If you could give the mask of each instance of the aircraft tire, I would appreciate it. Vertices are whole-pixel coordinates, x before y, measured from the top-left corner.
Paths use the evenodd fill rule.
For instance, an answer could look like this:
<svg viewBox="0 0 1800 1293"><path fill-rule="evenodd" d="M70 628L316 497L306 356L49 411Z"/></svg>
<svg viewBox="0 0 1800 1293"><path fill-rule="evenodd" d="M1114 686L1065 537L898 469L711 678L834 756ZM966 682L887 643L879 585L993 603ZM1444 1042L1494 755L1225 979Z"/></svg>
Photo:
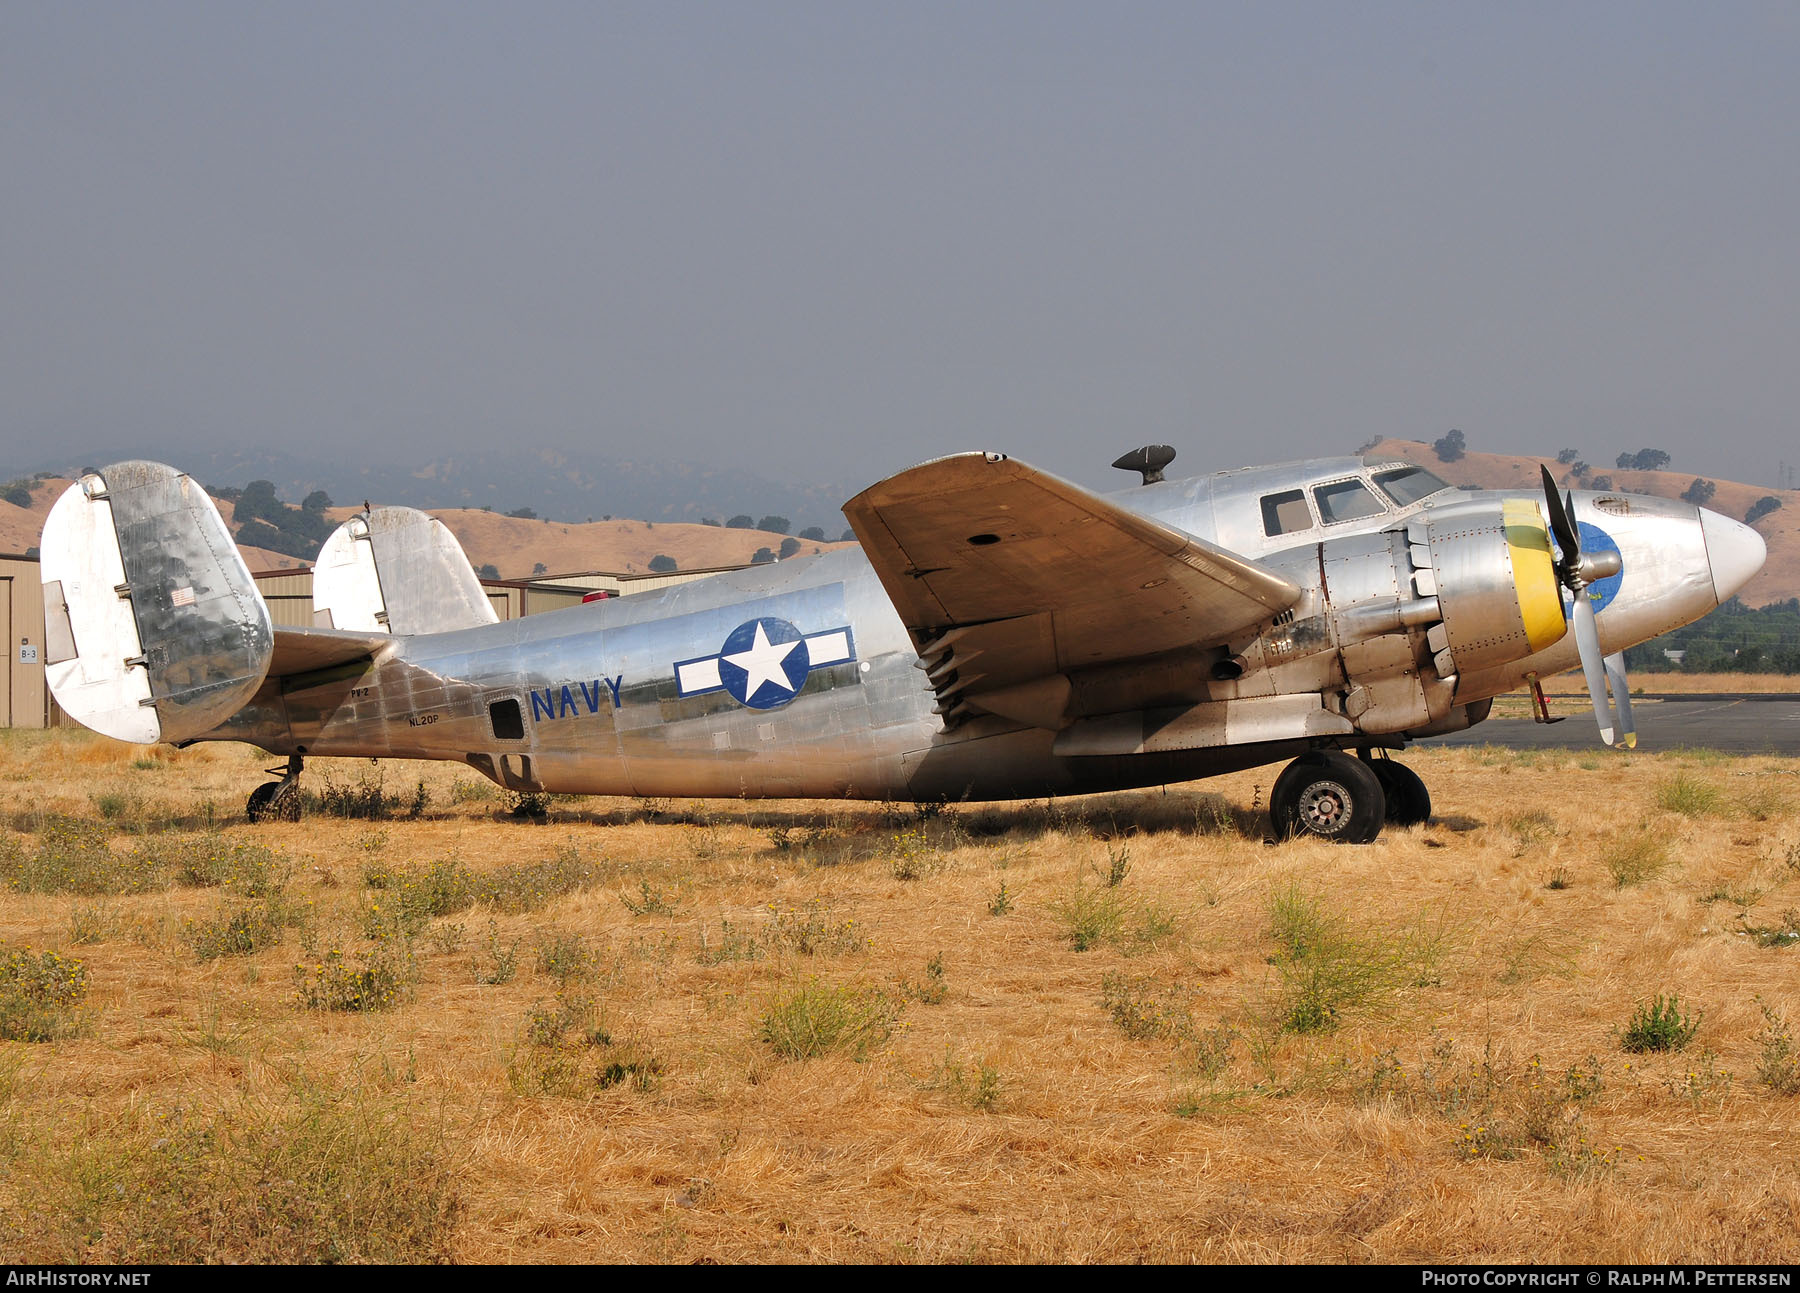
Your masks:
<svg viewBox="0 0 1800 1293"><path fill-rule="evenodd" d="M1382 785L1386 803L1386 824L1401 827L1423 824L1430 820L1432 811L1429 791L1420 777L1410 767L1390 759L1373 759L1368 764Z"/></svg>
<svg viewBox="0 0 1800 1293"><path fill-rule="evenodd" d="M1364 762L1338 751L1313 751L1293 761L1279 776L1270 794L1271 822L1279 839L1308 834L1336 843L1370 843L1378 836L1387 812L1386 798L1379 778Z"/></svg>
<svg viewBox="0 0 1800 1293"><path fill-rule="evenodd" d="M294 822L299 820L301 803L298 785L292 782L266 782L252 791L246 803L246 817L253 824L268 820L277 820Z"/></svg>
<svg viewBox="0 0 1800 1293"><path fill-rule="evenodd" d="M276 793L280 788L281 782L268 782L260 785L251 792L246 803L246 814L249 822L253 824L263 821L274 815L271 805Z"/></svg>

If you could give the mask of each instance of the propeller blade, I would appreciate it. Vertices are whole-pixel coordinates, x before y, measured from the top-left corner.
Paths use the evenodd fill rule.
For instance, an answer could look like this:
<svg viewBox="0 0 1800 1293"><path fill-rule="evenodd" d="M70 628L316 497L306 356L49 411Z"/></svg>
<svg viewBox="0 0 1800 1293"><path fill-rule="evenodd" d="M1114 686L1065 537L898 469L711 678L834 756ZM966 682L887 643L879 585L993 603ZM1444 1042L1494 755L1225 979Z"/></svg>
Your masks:
<svg viewBox="0 0 1800 1293"><path fill-rule="evenodd" d="M1623 653L1615 653L1604 657L1605 672L1617 714L1620 740L1625 748L1635 748L1636 736L1629 695L1629 688Z"/></svg>
<svg viewBox="0 0 1800 1293"><path fill-rule="evenodd" d="M1614 745L1615 727L1611 707L1608 701L1606 672L1598 636L1595 612L1584 588L1575 589L1572 613L1580 658L1603 744Z"/></svg>
<svg viewBox="0 0 1800 1293"><path fill-rule="evenodd" d="M1551 529L1561 551L1559 571L1567 585L1571 574L1577 567L1580 557L1579 533L1572 519L1572 506L1566 507L1546 466L1539 464Z"/></svg>

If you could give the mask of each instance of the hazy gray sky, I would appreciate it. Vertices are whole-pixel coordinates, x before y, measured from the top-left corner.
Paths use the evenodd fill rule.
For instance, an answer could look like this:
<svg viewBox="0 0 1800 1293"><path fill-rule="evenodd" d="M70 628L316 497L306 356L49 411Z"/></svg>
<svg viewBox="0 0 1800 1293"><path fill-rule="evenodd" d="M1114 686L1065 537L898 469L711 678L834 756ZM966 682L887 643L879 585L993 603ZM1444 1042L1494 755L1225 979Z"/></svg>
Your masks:
<svg viewBox="0 0 1800 1293"><path fill-rule="evenodd" d="M1574 445L1595 464L1646 444L1670 450L1676 469L1775 483L1776 460L1800 461L1800 9L1790 4L1174 4L936 3L79 4L8 0L0 25L0 440L179 457L185 446L241 438L392 459L500 443L715 460L797 479L870 479L937 452L994 447L1090 483L1125 484L1104 464L1146 440L1174 443L1189 472L1346 449L1378 433L1430 438L1459 426L1475 448L1533 453Z"/></svg>

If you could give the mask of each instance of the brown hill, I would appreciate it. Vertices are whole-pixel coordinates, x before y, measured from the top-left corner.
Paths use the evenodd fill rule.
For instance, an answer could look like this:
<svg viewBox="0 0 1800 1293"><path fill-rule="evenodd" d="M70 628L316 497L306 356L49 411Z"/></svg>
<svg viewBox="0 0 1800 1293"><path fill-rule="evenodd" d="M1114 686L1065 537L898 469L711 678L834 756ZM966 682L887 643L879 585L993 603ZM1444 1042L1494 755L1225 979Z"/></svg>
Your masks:
<svg viewBox="0 0 1800 1293"><path fill-rule="evenodd" d="M1782 506L1753 524L1768 546L1768 559L1761 572L1738 594L1747 605L1760 606L1800 596L1800 491L1789 491L1710 478L1717 489L1707 506L1718 513L1741 520L1753 503L1768 495L1781 499ZM1520 456L1470 452L1454 463L1442 463L1428 443L1389 438L1380 441L1366 453L1400 457L1418 463L1453 484L1498 489L1539 488L1539 464L1549 467L1554 478L1571 488L1584 488L1552 457ZM1642 471L1602 468L1587 477L1606 476L1617 491L1679 499L1696 478L1694 472Z"/></svg>
<svg viewBox="0 0 1800 1293"><path fill-rule="evenodd" d="M452 509L435 512L457 536L474 567L492 564L504 579L531 578L541 563L547 575L595 570L629 574L648 573L649 562L659 554L673 558L681 571L748 564L760 547L777 553L785 536L769 532L689 524L616 520L585 523L565 523L508 517L474 509ZM22 553L38 545L47 512L71 482L58 477L31 482L32 506L26 509L0 499L0 552ZM258 547L239 545L248 566L255 572L305 568L309 562ZM847 546L843 543L800 540L804 555ZM215 499L222 515L236 532L231 503ZM333 522L341 522L359 509L344 507L328 512Z"/></svg>
<svg viewBox="0 0 1800 1293"><path fill-rule="evenodd" d="M540 563L546 575L596 570L620 573L648 573L649 562L657 555L669 555L682 571L748 564L759 548L778 551L785 536L758 530L735 529L687 523L659 523L618 519L583 523L569 523L509 517L476 509L446 509L432 511L455 534L475 568L491 563L505 579L531 578ZM802 540L799 554L806 555L846 546L842 543ZM359 509L335 507L327 515L340 522Z"/></svg>

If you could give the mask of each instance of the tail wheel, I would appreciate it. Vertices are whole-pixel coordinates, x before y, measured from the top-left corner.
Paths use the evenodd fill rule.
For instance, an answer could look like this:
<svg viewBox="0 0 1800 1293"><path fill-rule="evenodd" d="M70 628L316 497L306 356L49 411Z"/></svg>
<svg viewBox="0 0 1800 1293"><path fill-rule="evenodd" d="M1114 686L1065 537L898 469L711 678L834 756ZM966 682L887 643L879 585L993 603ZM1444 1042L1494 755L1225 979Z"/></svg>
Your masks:
<svg viewBox="0 0 1800 1293"><path fill-rule="evenodd" d="M1281 839L1305 833L1339 843L1370 843L1377 837L1386 816L1387 804L1381 781L1365 762L1337 751L1313 751L1295 760L1280 775L1271 792L1271 819L1276 833Z"/></svg>
<svg viewBox="0 0 1800 1293"><path fill-rule="evenodd" d="M1423 824L1430 820L1432 808L1428 789L1418 775L1407 766L1386 758L1377 758L1368 763L1382 787L1386 802L1386 824L1401 827Z"/></svg>
<svg viewBox="0 0 1800 1293"><path fill-rule="evenodd" d="M277 781L260 784L249 796L246 805L246 814L251 823L273 820L294 822L299 820L301 803L298 784L290 781Z"/></svg>

